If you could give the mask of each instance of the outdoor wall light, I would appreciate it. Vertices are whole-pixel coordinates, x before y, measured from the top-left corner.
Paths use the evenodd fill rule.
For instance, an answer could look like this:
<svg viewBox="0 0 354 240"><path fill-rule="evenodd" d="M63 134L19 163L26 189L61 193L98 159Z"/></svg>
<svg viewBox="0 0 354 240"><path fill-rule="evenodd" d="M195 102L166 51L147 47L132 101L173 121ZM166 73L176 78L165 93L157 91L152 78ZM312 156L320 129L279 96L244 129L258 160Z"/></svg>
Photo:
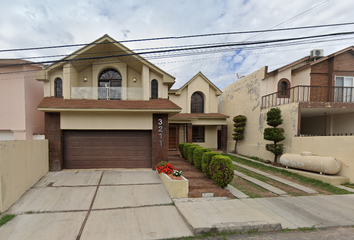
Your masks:
<svg viewBox="0 0 354 240"><path fill-rule="evenodd" d="M133 80L134 84L135 83L137 82L137 78L134 77Z"/></svg>
<svg viewBox="0 0 354 240"><path fill-rule="evenodd" d="M87 82L88 81L87 77L85 77L83 78L84 82Z"/></svg>

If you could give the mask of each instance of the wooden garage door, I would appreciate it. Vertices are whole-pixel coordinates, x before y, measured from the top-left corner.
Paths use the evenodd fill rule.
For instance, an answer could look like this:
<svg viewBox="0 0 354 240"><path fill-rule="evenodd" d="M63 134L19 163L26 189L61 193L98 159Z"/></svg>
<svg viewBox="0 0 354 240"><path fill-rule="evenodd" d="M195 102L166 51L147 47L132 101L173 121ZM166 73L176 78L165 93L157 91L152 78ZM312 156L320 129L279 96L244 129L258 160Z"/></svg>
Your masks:
<svg viewBox="0 0 354 240"><path fill-rule="evenodd" d="M132 131L124 130L120 131L112 130L68 130L64 132L64 168L74 169L85 168L149 168L152 166L151 141L151 131Z"/></svg>

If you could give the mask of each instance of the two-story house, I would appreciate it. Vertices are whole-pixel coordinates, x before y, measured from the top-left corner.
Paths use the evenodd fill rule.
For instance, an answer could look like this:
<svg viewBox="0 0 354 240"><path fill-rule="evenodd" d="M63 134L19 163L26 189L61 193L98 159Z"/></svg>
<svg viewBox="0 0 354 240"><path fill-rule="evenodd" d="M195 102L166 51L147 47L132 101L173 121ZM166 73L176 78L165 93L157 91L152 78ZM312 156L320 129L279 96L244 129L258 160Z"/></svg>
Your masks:
<svg viewBox="0 0 354 240"><path fill-rule="evenodd" d="M169 89L169 99L178 105L182 107L181 112L169 118L170 127L169 125L169 143L170 149L177 149L178 143L191 142L196 143L201 146L214 150L218 149L226 151L227 131L227 124L226 119L230 116L218 113L218 97L222 94L221 90L214 85L211 81L200 72L178 89Z"/></svg>
<svg viewBox="0 0 354 240"><path fill-rule="evenodd" d="M43 83L36 81L35 76L36 71L40 70L42 66L25 60L15 59L0 59L0 125L0 140L26 140L39 139L43 137L44 129L44 112L38 111L37 106L43 97Z"/></svg>
<svg viewBox="0 0 354 240"><path fill-rule="evenodd" d="M169 125L169 117L180 112L181 108L168 98L168 92L175 81L175 78L119 43L107 35L104 36L38 72L36 76L37 80L44 82L44 97L37 108L45 113L45 135L49 142L49 161L50 171L60 170L64 168L150 168L156 165L159 161L168 161L169 141L168 135Z"/></svg>
<svg viewBox="0 0 354 240"><path fill-rule="evenodd" d="M238 151L242 154L259 157L263 159L272 159L273 155L265 150L265 144L270 143L263 139L264 128L269 127L266 123L266 112L273 107L278 107L282 110L283 123L280 127L284 128L286 140L282 141L285 153L294 153L299 154L303 151L309 151L322 156L334 157L342 161L342 170L337 174L349 177L354 181L354 164L351 160L354 153L351 146L354 142L354 87L354 47L349 47L324 57L323 50L318 49L311 51L310 55L268 73L266 66L223 89L223 93L219 98L219 112L232 116L240 114L244 115L248 118L245 129L245 138L239 142ZM230 136L230 129L233 123L228 119L229 131L228 150L233 150L234 142Z"/></svg>

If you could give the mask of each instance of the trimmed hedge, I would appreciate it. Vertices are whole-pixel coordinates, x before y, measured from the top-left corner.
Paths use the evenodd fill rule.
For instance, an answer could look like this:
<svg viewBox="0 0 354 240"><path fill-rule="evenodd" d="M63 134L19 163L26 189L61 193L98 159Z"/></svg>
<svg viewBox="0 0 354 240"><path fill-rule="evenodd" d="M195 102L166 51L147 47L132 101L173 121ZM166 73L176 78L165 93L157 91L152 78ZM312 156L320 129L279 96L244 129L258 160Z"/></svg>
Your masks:
<svg viewBox="0 0 354 240"><path fill-rule="evenodd" d="M202 162L201 164L202 168L202 172L210 179L211 179L210 168L210 163L212 159L213 156L217 155L221 155L220 153L214 152L205 152L202 157Z"/></svg>
<svg viewBox="0 0 354 240"><path fill-rule="evenodd" d="M200 170L202 170L202 158L203 154L207 152L211 152L211 150L207 148L204 148L200 147L202 148L197 148L194 150L193 157L193 161L195 166Z"/></svg>
<svg viewBox="0 0 354 240"><path fill-rule="evenodd" d="M221 188L225 188L234 178L234 174L233 170L234 170L232 162L230 158L226 156L218 155L216 155L212 157L212 161L210 163L210 168L211 180L213 180L217 185L223 187Z"/></svg>
<svg viewBox="0 0 354 240"><path fill-rule="evenodd" d="M188 159L188 150L189 146L194 145L191 143L184 143L183 148L183 149L182 153L181 153L184 158L187 159Z"/></svg>
<svg viewBox="0 0 354 240"><path fill-rule="evenodd" d="M180 153L181 156L184 157L183 153L183 149L185 145L186 144L188 143L180 143L178 146Z"/></svg>
<svg viewBox="0 0 354 240"><path fill-rule="evenodd" d="M193 166L194 164L193 158L194 152L194 150L197 148L202 148L198 145L194 144L190 146L189 145L188 152L188 160Z"/></svg>

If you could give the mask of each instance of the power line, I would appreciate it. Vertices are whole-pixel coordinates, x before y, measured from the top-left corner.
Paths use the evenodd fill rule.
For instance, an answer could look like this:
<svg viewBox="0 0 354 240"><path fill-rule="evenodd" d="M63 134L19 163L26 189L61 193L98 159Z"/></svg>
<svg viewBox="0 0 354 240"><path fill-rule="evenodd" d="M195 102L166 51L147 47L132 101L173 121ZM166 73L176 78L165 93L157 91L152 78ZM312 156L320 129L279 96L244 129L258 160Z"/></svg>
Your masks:
<svg viewBox="0 0 354 240"><path fill-rule="evenodd" d="M350 32L343 32L327 34L308 36L295 38L291 38L270 40L257 41L247 42L239 42L223 44L206 45L202 45L194 47L186 47L170 49L159 50L145 51L138 53L130 51L129 53L105 55L90 57L85 57L73 59L63 59L59 60L45 61L26 63L13 64L5 65L1 65L0 67L6 67L24 65L42 64L57 63L80 61L100 59L115 57L126 57L143 55L164 54L169 54L177 52L186 51L184 52L190 54L194 51L199 51L199 53L204 50L213 49L217 50L221 49L225 51L230 50L231 47L236 47L256 45L255 46L262 44L280 43L297 44L294 41L317 39L322 38L339 36L350 35L354 34L354 30Z"/></svg>
<svg viewBox="0 0 354 240"><path fill-rule="evenodd" d="M60 48L77 47L94 45L114 43L121 43L136 42L149 41L179 39L189 38L208 37L212 36L231 35L243 34L262 33L270 32L285 31L289 31L307 29L315 28L334 27L343 26L354 25L354 22L349 22L347 23L328 24L324 25L316 25L300 27L288 28L276 29L258 30L248 31L226 32L219 33L203 34L189 35L169 37L147 38L141 39L137 39L117 41L110 42L82 44L77 44L61 45L41 47L25 48L10 49L6 49L0 50L0 52L26 51L33 50L38 50L49 49ZM275 25L278 26L290 20L290 19L278 25ZM328 0L331 1L333 0Z"/></svg>

